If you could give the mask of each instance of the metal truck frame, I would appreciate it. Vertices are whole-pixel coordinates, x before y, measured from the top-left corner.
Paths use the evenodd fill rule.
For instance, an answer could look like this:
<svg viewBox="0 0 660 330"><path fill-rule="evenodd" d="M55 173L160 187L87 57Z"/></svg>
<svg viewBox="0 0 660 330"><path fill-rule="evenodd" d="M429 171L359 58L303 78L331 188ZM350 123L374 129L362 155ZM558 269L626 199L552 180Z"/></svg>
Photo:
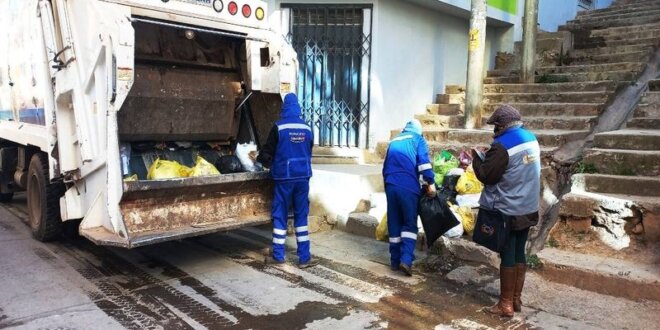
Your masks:
<svg viewBox="0 0 660 330"><path fill-rule="evenodd" d="M264 1L254 0L0 0L0 117L0 202L10 202L15 192L26 190L30 226L35 238L44 241L56 238L66 221L81 220L77 231L97 244L130 248L163 241L265 223L270 220L271 182L266 172L227 174L218 176L149 181L124 181L120 156L120 143L124 141L162 140L167 141L236 141L247 117L252 138L264 137L278 114L282 96L296 86L297 61L295 52L282 36L270 30L265 15L268 11ZM249 106L253 113L252 118L242 110Z"/></svg>

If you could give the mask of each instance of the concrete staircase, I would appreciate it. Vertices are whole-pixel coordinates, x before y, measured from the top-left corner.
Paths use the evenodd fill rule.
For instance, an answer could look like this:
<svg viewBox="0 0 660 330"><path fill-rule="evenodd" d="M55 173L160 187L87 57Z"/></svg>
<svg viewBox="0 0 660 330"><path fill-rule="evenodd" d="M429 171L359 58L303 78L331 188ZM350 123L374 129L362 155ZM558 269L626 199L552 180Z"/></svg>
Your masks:
<svg viewBox="0 0 660 330"><path fill-rule="evenodd" d="M650 91L645 94L624 130L595 134L593 148L587 150L579 169L583 172L572 176L572 191L561 199L560 209L561 221L553 228L546 249L537 254L546 266L538 273L547 279L591 291L636 300L652 299L660 301L660 127L660 82L650 82ZM540 33L537 43L537 84L519 84L517 58L489 72L484 80L483 119L488 118L498 105L508 103L520 109L525 123L537 136L541 145L545 165L550 165L554 152L572 141L588 139L605 109L617 98L617 94L639 78L660 44L660 0L619 0L607 9L584 12L554 33ZM431 155L443 150L458 151L478 146L488 145L492 139L492 130L488 126L478 130L461 129L464 122L464 86L447 86L444 92L417 117L423 124ZM458 240L444 246L456 255L474 261L479 249L468 242ZM384 156L388 143L378 144L377 152ZM482 257L486 262L495 257Z"/></svg>
<svg viewBox="0 0 660 330"><path fill-rule="evenodd" d="M654 9L660 10L660 1L642 1L631 6L619 0L613 7L603 10L582 13L558 32L552 33L540 32L537 44L537 59L540 64L536 71L538 84L519 84L519 70L509 68L490 70L484 81L484 98L482 115L485 121L498 105L508 103L519 109L523 115L526 126L538 136L546 162L559 147L574 140L580 140L588 136L605 107L612 99L618 89L634 81L645 67L654 49L660 43L660 20ZM423 124L431 155L443 150L458 151L476 146L488 145L492 139L492 129L485 126L480 130L461 130L464 122L464 86L447 86L444 94L437 95L436 103L427 105L426 113L416 116ZM377 145L377 152L383 157L388 144L384 142ZM611 18L626 14L623 18ZM520 47L519 43L516 47L518 54ZM391 134L398 134L398 129Z"/></svg>
<svg viewBox="0 0 660 330"><path fill-rule="evenodd" d="M562 249L587 254L636 261L642 264L660 264L660 84L660 79L649 83L650 88L642 98L631 118L622 130L595 134L593 148L586 150L581 164L578 168L583 172L572 177L571 192L563 197L560 212L561 220L552 231L551 238L553 244Z"/></svg>
<svg viewBox="0 0 660 330"><path fill-rule="evenodd" d="M660 80L652 80L631 117L622 129L594 134L592 146L584 151L582 160L577 167L578 173L571 176L571 192L562 197L559 212L560 220L551 231L547 249L538 254L545 264L543 276L562 283L597 292L637 300L660 300L660 193ZM609 63L613 60L630 62L637 58L641 61L648 60L660 43L660 0L625 1L619 0L610 8L580 14L575 20L568 23L563 29L573 31L575 48L569 52L571 63Z"/></svg>

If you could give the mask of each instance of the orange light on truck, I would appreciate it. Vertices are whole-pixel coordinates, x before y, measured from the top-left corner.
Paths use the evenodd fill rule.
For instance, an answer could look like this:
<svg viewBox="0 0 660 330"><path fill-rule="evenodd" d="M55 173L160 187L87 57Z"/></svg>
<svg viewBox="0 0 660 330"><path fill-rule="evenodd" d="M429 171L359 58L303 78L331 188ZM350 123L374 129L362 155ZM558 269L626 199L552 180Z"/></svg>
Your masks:
<svg viewBox="0 0 660 330"><path fill-rule="evenodd" d="M265 16L265 12L263 8L262 7L258 7L255 12L255 17L259 20L263 20Z"/></svg>

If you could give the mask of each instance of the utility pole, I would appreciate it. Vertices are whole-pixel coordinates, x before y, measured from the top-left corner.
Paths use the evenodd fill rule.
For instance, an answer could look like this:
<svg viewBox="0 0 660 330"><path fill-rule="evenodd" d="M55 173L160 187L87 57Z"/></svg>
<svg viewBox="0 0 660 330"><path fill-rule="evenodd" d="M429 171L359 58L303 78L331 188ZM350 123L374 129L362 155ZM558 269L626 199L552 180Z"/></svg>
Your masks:
<svg viewBox="0 0 660 330"><path fill-rule="evenodd" d="M537 30L538 12L538 0L525 0L525 10L523 26L523 44L521 76L520 79L522 83L535 83L535 71L536 49Z"/></svg>
<svg viewBox="0 0 660 330"><path fill-rule="evenodd" d="M470 129L481 128L481 106L483 95L483 80L485 49L486 21L487 9L486 0L471 0L471 13L469 34L468 55L468 64L466 90L465 111L465 128Z"/></svg>

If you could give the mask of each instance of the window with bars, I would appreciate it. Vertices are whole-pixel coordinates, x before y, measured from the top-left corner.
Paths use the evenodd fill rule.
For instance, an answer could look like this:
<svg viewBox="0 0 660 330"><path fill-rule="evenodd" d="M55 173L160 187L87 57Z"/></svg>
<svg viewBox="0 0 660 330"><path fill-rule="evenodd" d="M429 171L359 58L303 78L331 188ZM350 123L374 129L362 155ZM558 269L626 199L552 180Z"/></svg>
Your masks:
<svg viewBox="0 0 660 330"><path fill-rule="evenodd" d="M368 147L369 101L369 83L371 48L371 7L350 5L282 5L290 11L288 39L298 54L299 63L298 92L305 119L314 129L316 144L324 146Z"/></svg>

